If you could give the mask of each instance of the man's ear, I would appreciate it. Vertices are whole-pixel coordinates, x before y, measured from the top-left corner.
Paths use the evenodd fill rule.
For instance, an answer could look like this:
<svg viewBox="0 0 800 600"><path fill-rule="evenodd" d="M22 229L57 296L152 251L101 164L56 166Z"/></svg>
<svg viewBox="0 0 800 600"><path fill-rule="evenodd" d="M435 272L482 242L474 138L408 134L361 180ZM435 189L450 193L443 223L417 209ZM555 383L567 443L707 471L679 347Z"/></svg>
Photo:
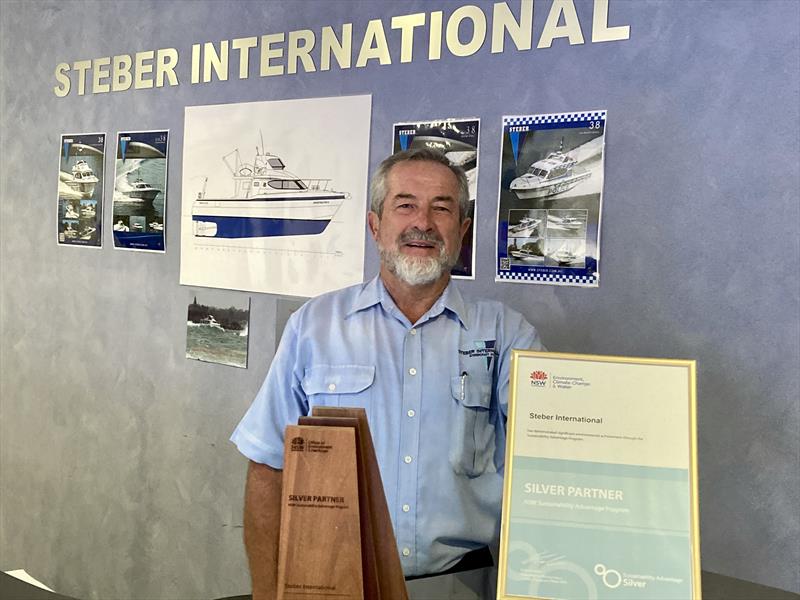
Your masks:
<svg viewBox="0 0 800 600"><path fill-rule="evenodd" d="M368 223L370 231L373 237L373 239L377 241L378 234L380 221L380 217L373 211L369 211L368 216Z"/></svg>

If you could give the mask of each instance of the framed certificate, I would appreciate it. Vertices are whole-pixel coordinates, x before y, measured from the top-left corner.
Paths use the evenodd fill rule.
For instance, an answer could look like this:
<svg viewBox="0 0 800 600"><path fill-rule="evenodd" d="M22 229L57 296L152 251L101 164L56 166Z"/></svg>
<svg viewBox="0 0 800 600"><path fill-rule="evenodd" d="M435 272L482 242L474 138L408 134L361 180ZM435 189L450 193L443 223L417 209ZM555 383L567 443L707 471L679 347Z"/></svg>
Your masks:
<svg viewBox="0 0 800 600"><path fill-rule="evenodd" d="M596 356L513 350L498 581L498 600L523 598L662 600L701 599L696 452L696 381L694 361Z"/></svg>

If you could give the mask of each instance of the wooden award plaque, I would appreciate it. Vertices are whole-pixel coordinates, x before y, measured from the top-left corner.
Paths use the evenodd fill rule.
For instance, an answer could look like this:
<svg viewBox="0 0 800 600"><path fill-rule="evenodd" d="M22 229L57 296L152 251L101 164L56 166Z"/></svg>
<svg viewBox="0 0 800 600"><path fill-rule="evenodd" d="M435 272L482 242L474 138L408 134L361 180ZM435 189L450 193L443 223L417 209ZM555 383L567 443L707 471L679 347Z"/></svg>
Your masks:
<svg viewBox="0 0 800 600"><path fill-rule="evenodd" d="M343 600L364 600L362 578L358 491L356 472L356 444L354 427L288 426L286 430L280 531L277 600L318 600L322 598L335 598Z"/></svg>
<svg viewBox="0 0 800 600"><path fill-rule="evenodd" d="M365 412L362 408L314 407L311 417L302 417L296 426L288 426L286 432L278 574L278 600L409 600Z"/></svg>

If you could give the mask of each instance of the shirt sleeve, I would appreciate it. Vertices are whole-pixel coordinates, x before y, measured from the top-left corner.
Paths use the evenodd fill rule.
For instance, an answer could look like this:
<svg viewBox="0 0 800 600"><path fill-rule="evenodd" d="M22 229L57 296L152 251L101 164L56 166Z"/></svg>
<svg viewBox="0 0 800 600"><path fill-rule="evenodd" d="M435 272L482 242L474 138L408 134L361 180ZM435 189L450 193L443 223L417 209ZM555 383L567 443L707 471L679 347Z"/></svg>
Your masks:
<svg viewBox="0 0 800 600"><path fill-rule="evenodd" d="M230 439L237 447L240 452L252 461L268 465L276 469L282 469L284 458L284 431L287 425L296 424L299 417L308 414L308 401L301 387L302 367L299 360L300 350L297 322L299 315L299 311L290 317L266 378L250 407L234 431Z"/></svg>

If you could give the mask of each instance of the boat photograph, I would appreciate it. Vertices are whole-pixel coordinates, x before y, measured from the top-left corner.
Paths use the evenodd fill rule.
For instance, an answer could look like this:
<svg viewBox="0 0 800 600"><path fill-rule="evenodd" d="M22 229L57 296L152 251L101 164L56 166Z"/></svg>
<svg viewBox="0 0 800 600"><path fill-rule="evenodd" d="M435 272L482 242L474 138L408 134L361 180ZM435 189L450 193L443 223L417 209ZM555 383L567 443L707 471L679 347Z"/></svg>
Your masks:
<svg viewBox="0 0 800 600"><path fill-rule="evenodd" d="M570 190L591 176L590 172L577 167L578 161L568 153L563 151L563 137L558 151L550 152L546 158L533 162L523 175L512 180L509 189L521 199L547 198L558 195Z"/></svg>
<svg viewBox="0 0 800 600"><path fill-rule="evenodd" d="M193 202L192 209L193 230L196 237L226 238L248 238L317 235L325 230L349 194L331 189L331 179L313 178L302 178L290 172L279 156L265 152L263 141L257 149L252 163L242 162L237 148L222 158L233 178L234 190L230 198L206 198L205 187Z"/></svg>
<svg viewBox="0 0 800 600"><path fill-rule="evenodd" d="M541 247L540 238L536 238L520 239L514 239L508 247L508 254L512 262L518 264L544 264L545 257Z"/></svg>
<svg viewBox="0 0 800 600"><path fill-rule="evenodd" d="M64 218L69 219L79 219L79 213L76 209L74 205L70 202L71 203L66 203L64 215Z"/></svg>
<svg viewBox="0 0 800 600"><path fill-rule="evenodd" d="M75 239L78 235L78 231L74 227L73 222L67 222L64 227L63 232L63 236L68 239Z"/></svg>
<svg viewBox="0 0 800 600"><path fill-rule="evenodd" d="M133 215L129 217L130 232L136 232L141 233L145 231L145 226L147 221L144 216L137 215Z"/></svg>
<svg viewBox="0 0 800 600"><path fill-rule="evenodd" d="M211 327L217 328L222 330L223 328L216 319L213 315L208 315L202 324Z"/></svg>
<svg viewBox="0 0 800 600"><path fill-rule="evenodd" d="M546 210L519 210L511 209L508 215L508 238L536 238L541 237Z"/></svg>
<svg viewBox="0 0 800 600"><path fill-rule="evenodd" d="M525 217L518 224L509 227L509 236L518 237L530 237L530 233L532 233L541 222L541 219L536 219Z"/></svg>
<svg viewBox="0 0 800 600"><path fill-rule="evenodd" d="M81 204L80 213L81 217L88 218L94 218L96 215L96 202L82 202Z"/></svg>
<svg viewBox="0 0 800 600"><path fill-rule="evenodd" d="M123 192L125 194L132 200L137 200L151 202L161 193L161 190L144 181L143 179L139 178L130 184L130 189Z"/></svg>
<svg viewBox="0 0 800 600"><path fill-rule="evenodd" d="M548 248L546 251L546 260L545 264L552 266L567 267L583 267L585 263L585 244L576 240L572 241L568 240L552 239L548 241Z"/></svg>
<svg viewBox="0 0 800 600"><path fill-rule="evenodd" d="M75 192L82 198L91 198L94 193L96 185L99 180L85 159L79 159L71 166L71 174L62 172L59 179L69 188Z"/></svg>
<svg viewBox="0 0 800 600"><path fill-rule="evenodd" d="M188 305L186 328L186 358L244 368L247 366L249 315L249 298L242 299L225 292L213 292L205 290L200 292L201 300L198 304L198 294L195 294L193 302Z"/></svg>
<svg viewBox="0 0 800 600"><path fill-rule="evenodd" d="M90 240L97 230L96 228L88 225L82 228L79 234L79 239L84 240Z"/></svg>
<svg viewBox="0 0 800 600"><path fill-rule="evenodd" d="M552 210L548 211L547 220L547 228L549 232L557 237L584 237L588 218L588 210L569 209L567 210Z"/></svg>
<svg viewBox="0 0 800 600"><path fill-rule="evenodd" d="M577 255L573 252L568 249L563 248L551 254L551 258L560 264L570 264L577 259Z"/></svg>

